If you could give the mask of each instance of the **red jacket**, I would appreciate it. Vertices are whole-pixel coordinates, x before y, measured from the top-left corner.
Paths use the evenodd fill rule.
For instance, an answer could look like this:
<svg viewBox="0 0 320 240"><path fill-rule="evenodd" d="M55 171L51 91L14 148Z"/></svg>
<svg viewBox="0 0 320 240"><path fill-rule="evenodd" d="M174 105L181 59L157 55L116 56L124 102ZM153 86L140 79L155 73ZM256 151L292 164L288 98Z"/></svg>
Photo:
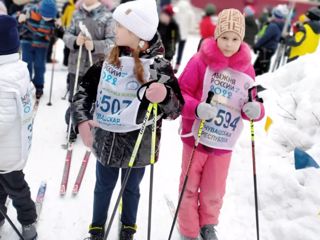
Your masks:
<svg viewBox="0 0 320 240"><path fill-rule="evenodd" d="M203 17L200 23L200 34L202 39L214 36L214 32L216 27L213 23L210 16L206 16L204 17Z"/></svg>

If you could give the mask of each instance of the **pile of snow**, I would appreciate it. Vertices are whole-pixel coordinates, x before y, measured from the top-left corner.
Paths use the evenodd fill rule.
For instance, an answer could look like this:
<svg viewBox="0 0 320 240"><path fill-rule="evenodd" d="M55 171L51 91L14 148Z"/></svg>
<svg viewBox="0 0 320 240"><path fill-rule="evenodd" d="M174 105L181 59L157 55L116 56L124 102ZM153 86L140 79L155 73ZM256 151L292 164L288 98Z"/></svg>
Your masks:
<svg viewBox="0 0 320 240"><path fill-rule="evenodd" d="M267 90L260 93L264 100L267 116L274 120L267 134L262 130L264 122L257 124L256 138L257 144L257 169L259 200L260 225L261 229L260 234L261 238L267 240L280 240L284 239L297 240L303 239L314 240L319 239L320 229L320 196L319 192L320 170L313 168L295 170L293 150L296 146L310 154L316 162L320 163L320 96L318 92L320 81L320 51L315 54L305 56L282 67L274 73L270 73L259 76L256 80L258 84L262 84ZM252 225L241 223L254 232L244 239L255 239L255 232ZM249 200L253 207L253 197ZM242 201L238 207L243 208ZM235 192L241 194L242 190ZM252 220L255 215L251 214ZM241 140L240 145L244 144Z"/></svg>

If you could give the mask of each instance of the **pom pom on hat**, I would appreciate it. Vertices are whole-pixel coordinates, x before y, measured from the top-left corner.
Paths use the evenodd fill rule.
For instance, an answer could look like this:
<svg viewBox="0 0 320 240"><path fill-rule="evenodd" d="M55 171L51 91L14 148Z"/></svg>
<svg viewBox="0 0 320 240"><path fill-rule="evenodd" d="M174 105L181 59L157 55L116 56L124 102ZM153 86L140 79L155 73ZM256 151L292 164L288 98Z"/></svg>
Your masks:
<svg viewBox="0 0 320 240"><path fill-rule="evenodd" d="M7 55L11 54L16 53L19 51L20 42L19 39L19 35L17 27L17 23L16 19L10 16L6 15L0 15L0 55Z"/></svg>
<svg viewBox="0 0 320 240"><path fill-rule="evenodd" d="M42 0L42 2L40 4L40 13L42 17L49 18L56 18L57 14L57 9L56 4L54 0Z"/></svg>
<svg viewBox="0 0 320 240"><path fill-rule="evenodd" d="M233 32L239 35L241 39L242 40L243 40L245 32L245 20L243 15L239 10L235 9L225 9L219 13L217 25L215 31L215 39L218 39L223 33L228 32Z"/></svg>
<svg viewBox="0 0 320 240"><path fill-rule="evenodd" d="M204 9L205 13L207 16L211 16L215 14L216 14L216 6L214 4L210 3L208 3L205 7Z"/></svg>
<svg viewBox="0 0 320 240"><path fill-rule="evenodd" d="M137 1L132 1L121 4L117 7L113 13L113 17L116 21L143 40L148 41L152 40L157 31L157 28L159 23L159 19L157 9L156 0L135 0Z"/></svg>
<svg viewBox="0 0 320 240"><path fill-rule="evenodd" d="M173 16L175 12L174 11L172 4L168 4L166 5L162 8L162 12L163 12L170 16Z"/></svg>
<svg viewBox="0 0 320 240"><path fill-rule="evenodd" d="M245 7L243 11L245 15L246 16L251 16L255 15L255 11L253 7L249 5Z"/></svg>

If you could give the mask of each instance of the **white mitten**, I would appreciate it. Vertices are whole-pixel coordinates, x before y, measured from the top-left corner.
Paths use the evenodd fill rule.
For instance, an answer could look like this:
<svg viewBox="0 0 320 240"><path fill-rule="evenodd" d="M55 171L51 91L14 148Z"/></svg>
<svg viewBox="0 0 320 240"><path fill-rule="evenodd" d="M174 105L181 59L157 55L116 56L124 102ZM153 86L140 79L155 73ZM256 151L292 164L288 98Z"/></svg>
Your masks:
<svg viewBox="0 0 320 240"><path fill-rule="evenodd" d="M217 108L213 106L212 105L205 102L201 102L197 107L196 109L196 113L197 117L203 120L207 120L211 119L215 117L217 113Z"/></svg>
<svg viewBox="0 0 320 240"><path fill-rule="evenodd" d="M259 102L248 102L243 106L242 110L249 119L255 120L259 118L261 114L261 107Z"/></svg>

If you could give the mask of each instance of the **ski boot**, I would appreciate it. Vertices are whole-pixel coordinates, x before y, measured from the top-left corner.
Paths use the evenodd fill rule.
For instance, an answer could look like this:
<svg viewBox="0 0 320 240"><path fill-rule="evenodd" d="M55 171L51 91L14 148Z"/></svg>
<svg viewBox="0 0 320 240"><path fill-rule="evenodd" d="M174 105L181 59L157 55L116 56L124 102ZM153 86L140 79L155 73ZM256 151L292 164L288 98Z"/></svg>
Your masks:
<svg viewBox="0 0 320 240"><path fill-rule="evenodd" d="M37 88L36 91L36 99L38 100L42 97L43 93L43 89Z"/></svg>
<svg viewBox="0 0 320 240"><path fill-rule="evenodd" d="M209 225L205 225L201 228L200 233L203 240L218 240L218 238L216 234L216 232L215 225L211 224L207 224Z"/></svg>
<svg viewBox="0 0 320 240"><path fill-rule="evenodd" d="M89 228L90 237L84 239L87 240L103 240L104 234L104 227L98 226L94 226L90 225Z"/></svg>
<svg viewBox="0 0 320 240"><path fill-rule="evenodd" d="M0 222L0 228L4 225L5 221L3 218Z"/></svg>
<svg viewBox="0 0 320 240"><path fill-rule="evenodd" d="M72 127L71 129L69 141L71 142L75 142L77 138L77 134L73 129Z"/></svg>
<svg viewBox="0 0 320 240"><path fill-rule="evenodd" d="M183 236L181 234L181 236L180 240L199 240L199 238L194 238Z"/></svg>
<svg viewBox="0 0 320 240"><path fill-rule="evenodd" d="M133 238L135 233L136 233L137 226L136 225L132 226L122 225L120 233L119 240L131 240L135 239Z"/></svg>
<svg viewBox="0 0 320 240"><path fill-rule="evenodd" d="M37 238L37 233L35 223L28 225L22 225L22 235L24 239L25 240L36 240Z"/></svg>

